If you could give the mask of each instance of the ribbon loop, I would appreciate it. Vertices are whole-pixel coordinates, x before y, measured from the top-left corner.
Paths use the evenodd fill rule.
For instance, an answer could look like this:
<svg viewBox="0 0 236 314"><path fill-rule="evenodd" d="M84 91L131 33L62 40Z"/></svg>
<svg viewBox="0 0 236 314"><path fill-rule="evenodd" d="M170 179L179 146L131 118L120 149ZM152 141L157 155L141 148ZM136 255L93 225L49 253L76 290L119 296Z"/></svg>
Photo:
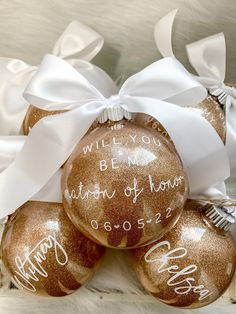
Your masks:
<svg viewBox="0 0 236 314"><path fill-rule="evenodd" d="M106 96L110 95L116 90L116 86L109 76L102 70L88 62L100 51L104 43L103 37L89 27L77 21L72 21L57 41L53 49L53 54L65 59L73 65L75 69L81 73L96 86L99 91ZM22 96L24 90L27 85L37 70L37 66L32 66L20 60L5 58L0 58L0 135L18 135L21 131L21 127L29 105ZM79 59L67 59L76 54ZM31 104L34 104L32 100Z"/></svg>
<svg viewBox="0 0 236 314"><path fill-rule="evenodd" d="M87 102L95 100L102 100L106 98L92 85L90 84L88 80L73 67L63 60L52 55L47 54L44 58L36 75L32 79L30 83L30 88L26 87L24 95L28 102L41 109L50 111L59 110L67 110L72 109ZM39 81L38 77L43 77L43 80ZM43 97L41 92L45 93Z"/></svg>
<svg viewBox="0 0 236 314"><path fill-rule="evenodd" d="M59 57L64 58L78 54L78 58L82 60L89 61L93 59L98 53L101 49L104 43L103 37L95 31L86 25L78 21L72 21L67 27L57 41L53 49L53 54Z"/></svg>
<svg viewBox="0 0 236 314"><path fill-rule="evenodd" d="M202 77L201 83L205 78L205 86L212 88L213 86L218 87L222 86L225 79L226 63L226 47L225 38L223 33L219 33L212 36L207 37L193 43L186 45L186 48L189 60L191 64L198 74L198 75Z"/></svg>
<svg viewBox="0 0 236 314"><path fill-rule="evenodd" d="M165 100L181 106L191 106L198 103L198 102L206 97L206 91L200 84L196 84L196 80L188 73L182 64L175 59L171 58L164 58L148 66L143 70L127 79L121 88L119 94L127 94L131 96L135 96L144 97L148 95L149 97L161 100ZM173 67L174 71L171 71ZM162 79L161 75L164 75Z"/></svg>

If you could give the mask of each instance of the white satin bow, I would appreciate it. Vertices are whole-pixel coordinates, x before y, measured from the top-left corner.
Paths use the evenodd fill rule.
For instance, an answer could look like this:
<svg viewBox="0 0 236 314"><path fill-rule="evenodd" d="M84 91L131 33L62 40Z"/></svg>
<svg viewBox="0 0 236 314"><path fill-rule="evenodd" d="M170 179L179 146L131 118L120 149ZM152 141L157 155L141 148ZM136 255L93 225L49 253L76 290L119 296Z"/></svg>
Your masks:
<svg viewBox="0 0 236 314"><path fill-rule="evenodd" d="M236 177L236 96L236 89L225 85L224 83L226 70L226 47L225 38L223 33L219 33L205 38L190 44L186 46L188 57L191 64L198 74L195 78L209 90L211 94L216 95L225 107L225 111L227 127L226 142L226 147L229 158L232 177ZM154 33L155 41L158 49L163 57L175 57L172 48L172 35L173 25L178 9L175 9L163 17L155 26Z"/></svg>
<svg viewBox="0 0 236 314"><path fill-rule="evenodd" d="M43 109L70 109L70 111L41 119L32 129L21 152L7 169L0 174L0 217L6 216L24 203L40 190L67 159L75 146L85 134L95 119L111 108L121 108L127 112L134 113L138 112L148 114L159 120L171 136L187 171L191 193L200 192L210 186L222 181L229 176L229 168L226 151L222 142L210 124L199 115L179 106L197 103L206 97L206 90L196 81L189 74L179 62L170 58L163 59L152 64L140 72L131 77L125 82L116 96L106 98L85 78L66 62L52 55L47 55L41 64L37 73L31 81L24 94L27 101Z"/></svg>
<svg viewBox="0 0 236 314"><path fill-rule="evenodd" d="M64 58L86 77L89 80L106 96L113 94L117 89L114 83L108 75L104 71L88 62L101 50L104 40L101 35L100 35L89 27L77 21L72 21L57 41L53 49L53 54L61 58ZM0 58L0 135L16 135L20 133L21 126L27 110L28 108L28 104L22 95L25 88L36 71L38 67L29 65L18 59ZM77 59L67 59L76 54Z"/></svg>

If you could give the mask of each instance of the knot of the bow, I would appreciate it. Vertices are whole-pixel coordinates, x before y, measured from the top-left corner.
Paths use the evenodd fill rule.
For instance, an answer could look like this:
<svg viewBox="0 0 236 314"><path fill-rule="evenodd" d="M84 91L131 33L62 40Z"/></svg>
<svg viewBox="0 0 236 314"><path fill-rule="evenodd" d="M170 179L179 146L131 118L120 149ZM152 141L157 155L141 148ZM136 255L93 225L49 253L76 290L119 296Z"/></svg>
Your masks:
<svg viewBox="0 0 236 314"><path fill-rule="evenodd" d="M121 100L119 95L117 94L111 96L107 98L106 97L105 104L107 108L120 107L121 103Z"/></svg>
<svg viewBox="0 0 236 314"><path fill-rule="evenodd" d="M122 102L120 96L121 95L115 94L117 95L113 95L108 98L104 100L104 104L106 108L104 110L100 116L98 118L99 123L104 123L108 120L115 121L119 121L123 119L124 118L128 120L130 120L132 117L131 113L126 110L122 107Z"/></svg>

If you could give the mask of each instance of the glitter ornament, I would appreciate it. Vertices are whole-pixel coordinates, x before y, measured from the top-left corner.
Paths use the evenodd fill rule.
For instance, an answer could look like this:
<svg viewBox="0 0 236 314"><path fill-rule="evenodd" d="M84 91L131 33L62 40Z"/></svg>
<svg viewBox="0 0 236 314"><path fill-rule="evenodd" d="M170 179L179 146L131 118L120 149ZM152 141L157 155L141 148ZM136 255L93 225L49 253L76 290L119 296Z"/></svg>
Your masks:
<svg viewBox="0 0 236 314"><path fill-rule="evenodd" d="M190 108L192 110L197 112L203 116L206 120L208 120L214 128L224 143L225 143L226 137L226 122L224 112L221 105L217 99L216 97L209 95L202 103L194 107Z"/></svg>
<svg viewBox="0 0 236 314"><path fill-rule="evenodd" d="M68 295L74 292L90 279L94 273L98 264L104 252L104 248L91 241L78 231L70 221L65 212L61 204L33 201L29 201L18 209L9 219L4 230L1 246L2 261L14 284L19 288L40 296L51 296L58 297Z"/></svg>
<svg viewBox="0 0 236 314"><path fill-rule="evenodd" d="M65 112L67 111L65 110L61 110L49 111L41 109L38 108L31 105L30 105L26 114L25 118L23 122L22 128L23 132L24 135L28 135L31 130L36 123L41 119L48 116L58 114ZM89 131L93 129L93 128L97 126L97 123L93 123Z"/></svg>
<svg viewBox="0 0 236 314"><path fill-rule="evenodd" d="M147 246L132 251L132 255L135 269L140 280L144 287L160 301L172 306L186 308L196 308L204 306L213 302L223 294L230 284L236 268L236 251L234 243L230 235L227 231L231 223L232 216L223 211L222 208L211 205L204 206L195 201L187 201L185 208L176 226L161 239Z"/></svg>
<svg viewBox="0 0 236 314"><path fill-rule="evenodd" d="M226 137L226 124L224 112L222 109L222 106L216 97L209 95L206 99L199 104L193 107L185 107L190 110L198 113L207 120L213 126L220 137L225 144ZM143 114L136 114L135 120L138 124L150 127L158 131L164 136L171 142L171 138L163 126L154 118L150 116Z"/></svg>
<svg viewBox="0 0 236 314"><path fill-rule="evenodd" d="M188 187L187 179L180 159L173 146L164 137L153 130L135 124L124 119L118 122L108 122L101 124L84 137L77 146L63 169L62 181L63 203L66 211L71 220L84 235L102 245L115 248L127 248L138 247L151 242L159 238L175 224L179 217L187 197Z"/></svg>
<svg viewBox="0 0 236 314"><path fill-rule="evenodd" d="M61 110L49 111L41 109L38 108L31 105L30 105L28 109L22 126L23 132L26 135L28 135L30 131L37 122L41 119L47 116L52 115L53 115L65 112L65 110Z"/></svg>

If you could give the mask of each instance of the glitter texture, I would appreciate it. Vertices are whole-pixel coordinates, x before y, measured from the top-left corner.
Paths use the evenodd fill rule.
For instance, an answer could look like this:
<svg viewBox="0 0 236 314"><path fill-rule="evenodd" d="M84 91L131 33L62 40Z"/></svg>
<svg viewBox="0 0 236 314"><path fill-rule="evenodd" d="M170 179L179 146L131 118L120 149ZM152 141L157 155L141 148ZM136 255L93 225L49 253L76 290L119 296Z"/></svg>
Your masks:
<svg viewBox="0 0 236 314"><path fill-rule="evenodd" d="M72 293L91 278L95 271L99 261L103 255L104 249L83 236L74 226L70 221L63 209L62 204L30 201L18 209L9 219L5 227L1 245L1 251L3 263L6 269L16 285L21 288L40 296L64 296Z"/></svg>
<svg viewBox="0 0 236 314"><path fill-rule="evenodd" d="M234 243L230 235L215 227L204 217L204 212L202 206L195 201L187 201L185 208L176 226L161 239L147 246L131 251L136 272L143 286L159 300L167 304L178 307L193 308L201 307L211 303L221 296L229 286L235 271L236 263L236 252Z"/></svg>
<svg viewBox="0 0 236 314"><path fill-rule="evenodd" d="M175 224L180 215L187 197L188 185L181 161L174 148L162 135L149 128L145 128L124 120L117 123L108 123L98 126L82 139L65 165L62 180L63 201L65 209L72 222L89 238L104 246L116 248L125 248L138 247L160 238Z"/></svg>
<svg viewBox="0 0 236 314"><path fill-rule="evenodd" d="M224 143L225 143L226 135L226 127L225 116L220 104L219 103L216 98L209 95L202 103L192 108L194 110L195 110L211 123L211 124L215 129L218 134Z"/></svg>
<svg viewBox="0 0 236 314"><path fill-rule="evenodd" d="M33 126L41 119L47 116L65 112L65 110L61 110L49 111L41 109L38 108L31 105L30 105L27 111L25 118L23 122L22 129L23 127L23 133L26 135L28 135Z"/></svg>

